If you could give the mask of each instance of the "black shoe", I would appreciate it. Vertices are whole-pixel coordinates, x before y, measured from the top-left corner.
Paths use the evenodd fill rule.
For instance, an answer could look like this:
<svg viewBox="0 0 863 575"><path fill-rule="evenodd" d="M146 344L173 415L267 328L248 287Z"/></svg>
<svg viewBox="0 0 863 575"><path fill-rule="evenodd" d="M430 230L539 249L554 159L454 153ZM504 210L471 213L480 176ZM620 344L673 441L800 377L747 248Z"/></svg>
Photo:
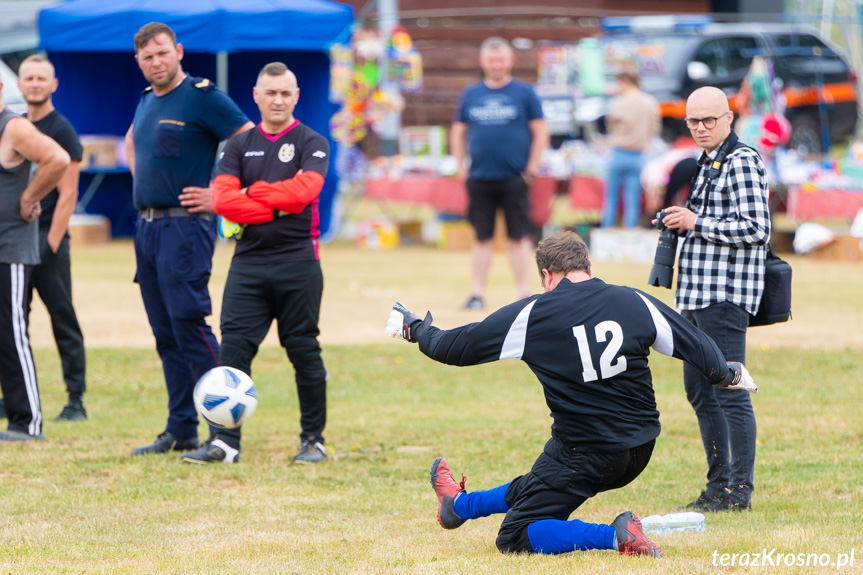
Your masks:
<svg viewBox="0 0 863 575"><path fill-rule="evenodd" d="M68 421L82 421L87 419L87 414L82 402L80 401L69 401L58 416L54 420L55 422Z"/></svg>
<svg viewBox="0 0 863 575"><path fill-rule="evenodd" d="M465 310L480 310L484 308L484 303L482 299L478 297L472 296L467 302L464 307Z"/></svg>
<svg viewBox="0 0 863 575"><path fill-rule="evenodd" d="M7 417L4 400L0 397L0 418L4 418L5 419Z"/></svg>
<svg viewBox="0 0 863 575"><path fill-rule="evenodd" d="M5 432L0 432L0 441L6 442L19 441L44 441L45 437L41 434L37 435L31 435L22 431L10 430Z"/></svg>
<svg viewBox="0 0 863 575"><path fill-rule="evenodd" d="M724 512L732 510L732 504L728 495L724 494L716 496L711 496L707 495L706 491L702 491L698 498L682 507L678 507L679 510L684 510L704 512Z"/></svg>
<svg viewBox="0 0 863 575"><path fill-rule="evenodd" d="M199 443L198 438L178 439L168 432L162 432L152 444L146 446L138 447L132 450L132 455L143 455L157 453L166 453L172 450L177 451L185 451L195 449L199 447Z"/></svg>
<svg viewBox="0 0 863 575"><path fill-rule="evenodd" d="M317 463L327 458L325 447L320 442L308 440L303 440L299 452L294 458L294 463L302 464Z"/></svg>
<svg viewBox="0 0 863 575"><path fill-rule="evenodd" d="M181 456L181 461L187 463L201 464L220 463L218 462L229 464L239 462L239 450L228 445L217 436L210 438L196 450L185 453Z"/></svg>
<svg viewBox="0 0 863 575"><path fill-rule="evenodd" d="M751 500L747 498L740 498L735 496L733 491L729 498L729 509L733 512L744 512L751 511Z"/></svg>

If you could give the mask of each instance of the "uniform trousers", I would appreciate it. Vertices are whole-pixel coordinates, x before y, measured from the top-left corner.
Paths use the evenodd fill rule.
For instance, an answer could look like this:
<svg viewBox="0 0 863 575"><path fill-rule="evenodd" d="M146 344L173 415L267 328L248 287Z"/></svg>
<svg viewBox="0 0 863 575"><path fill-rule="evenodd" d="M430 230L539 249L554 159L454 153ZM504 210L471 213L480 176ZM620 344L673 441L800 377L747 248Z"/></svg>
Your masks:
<svg viewBox="0 0 863 575"><path fill-rule="evenodd" d="M16 263L0 263L0 386L5 403L9 431L18 431L33 435L40 435L42 431L42 421L40 401L36 372L28 335L28 324L29 296L28 287L33 266Z"/></svg>
<svg viewBox="0 0 863 575"><path fill-rule="evenodd" d="M300 411L301 440L324 442L323 432L326 421L326 388L327 374L321 356L321 349L317 339L319 332L318 324L323 285L323 279L320 262L316 260L263 263L235 259L231 265L225 288L221 319L222 342L220 364L233 367L251 375L251 364L273 321L277 322L279 340L294 368ZM241 428L230 430L218 430L218 436L231 446L239 450Z"/></svg>
<svg viewBox="0 0 863 575"><path fill-rule="evenodd" d="M32 292L35 287L49 314L53 333L60 357L65 384L69 396L81 397L86 390L85 373L86 365L84 339L73 305L72 294L70 249L68 235L63 238L56 253L50 247L47 240L48 228L40 228L39 239L41 263L34 268L29 286L29 298L32 302Z"/></svg>
<svg viewBox="0 0 863 575"><path fill-rule="evenodd" d="M165 430L178 439L193 439L198 437L198 418L193 399L194 384L205 373L218 365L219 345L205 318L211 314L211 302L208 290L208 283L211 272L216 229L214 221L192 216L180 217L168 217L150 221L140 218L136 221L135 246L137 269L136 278L162 363L167 390L169 414Z"/></svg>

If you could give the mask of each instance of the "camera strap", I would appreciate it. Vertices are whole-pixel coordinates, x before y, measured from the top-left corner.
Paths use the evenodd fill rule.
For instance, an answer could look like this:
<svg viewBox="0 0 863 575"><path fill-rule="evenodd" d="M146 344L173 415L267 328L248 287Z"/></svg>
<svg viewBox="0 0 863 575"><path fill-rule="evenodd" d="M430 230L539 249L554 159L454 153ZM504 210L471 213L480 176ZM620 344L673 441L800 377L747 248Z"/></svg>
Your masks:
<svg viewBox="0 0 863 575"><path fill-rule="evenodd" d="M706 202L706 197L708 193L714 189L717 179L721 172L721 168L730 154L739 149L744 148L748 148L758 154L757 150L739 141L737 134L732 129L730 134L718 148L716 156L712 159L705 154L698 161L698 170L692 180L690 188L690 193L686 205L690 208L692 200L695 195L703 195L703 201ZM696 189L695 185L702 171L706 166L707 172L700 188Z"/></svg>

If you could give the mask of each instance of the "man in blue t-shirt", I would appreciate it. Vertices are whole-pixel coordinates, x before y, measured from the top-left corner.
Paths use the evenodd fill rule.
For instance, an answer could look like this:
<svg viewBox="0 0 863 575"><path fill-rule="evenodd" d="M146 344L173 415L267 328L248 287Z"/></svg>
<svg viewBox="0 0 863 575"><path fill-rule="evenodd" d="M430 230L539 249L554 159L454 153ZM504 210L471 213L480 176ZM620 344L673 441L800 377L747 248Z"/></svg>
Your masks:
<svg viewBox="0 0 863 575"><path fill-rule="evenodd" d="M527 191L536 174L542 152L548 144L549 139L539 100L530 86L512 78L511 73L514 61L513 51L504 38L493 37L485 40L480 47L479 63L484 75L483 81L468 87L461 96L450 136L451 150L458 163L458 177L467 184L469 200L468 217L477 234L473 250L471 294L465 309L482 309L484 292L493 254L492 240L497 208L502 207L505 215L508 240L507 247L520 298L527 297L531 292L530 284L532 248ZM471 161L468 173L465 160L469 154Z"/></svg>
<svg viewBox="0 0 863 575"><path fill-rule="evenodd" d="M183 49L170 27L160 23L148 23L135 36L136 60L150 86L143 93L130 128L126 135L126 148L133 179L133 201L140 214L136 223L135 244L137 270L136 277L162 362L168 394L169 417L165 429L152 444L134 449L132 455L190 450L198 447L198 420L192 397L197 378L218 365L219 346L205 318L212 312L208 288L216 231L209 184L219 142L254 127L235 103L206 79L189 77L181 68Z"/></svg>

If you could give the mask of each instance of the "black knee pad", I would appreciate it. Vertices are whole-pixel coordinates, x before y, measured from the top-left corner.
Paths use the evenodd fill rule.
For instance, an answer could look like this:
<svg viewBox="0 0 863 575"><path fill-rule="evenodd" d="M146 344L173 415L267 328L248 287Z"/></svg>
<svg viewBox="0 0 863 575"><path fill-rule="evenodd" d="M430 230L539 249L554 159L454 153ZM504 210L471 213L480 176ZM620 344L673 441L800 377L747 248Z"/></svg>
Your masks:
<svg viewBox="0 0 863 575"><path fill-rule="evenodd" d="M298 386L314 386L326 381L327 375L321 356L320 345L315 337L307 338L294 338L284 345L289 359L293 365L296 375L296 382Z"/></svg>
<svg viewBox="0 0 863 575"><path fill-rule="evenodd" d="M220 349L219 361L220 365L233 367L242 371L247 374L251 375L251 364L253 359L257 352L257 346L241 338L234 337L229 335L223 335L223 338Z"/></svg>

